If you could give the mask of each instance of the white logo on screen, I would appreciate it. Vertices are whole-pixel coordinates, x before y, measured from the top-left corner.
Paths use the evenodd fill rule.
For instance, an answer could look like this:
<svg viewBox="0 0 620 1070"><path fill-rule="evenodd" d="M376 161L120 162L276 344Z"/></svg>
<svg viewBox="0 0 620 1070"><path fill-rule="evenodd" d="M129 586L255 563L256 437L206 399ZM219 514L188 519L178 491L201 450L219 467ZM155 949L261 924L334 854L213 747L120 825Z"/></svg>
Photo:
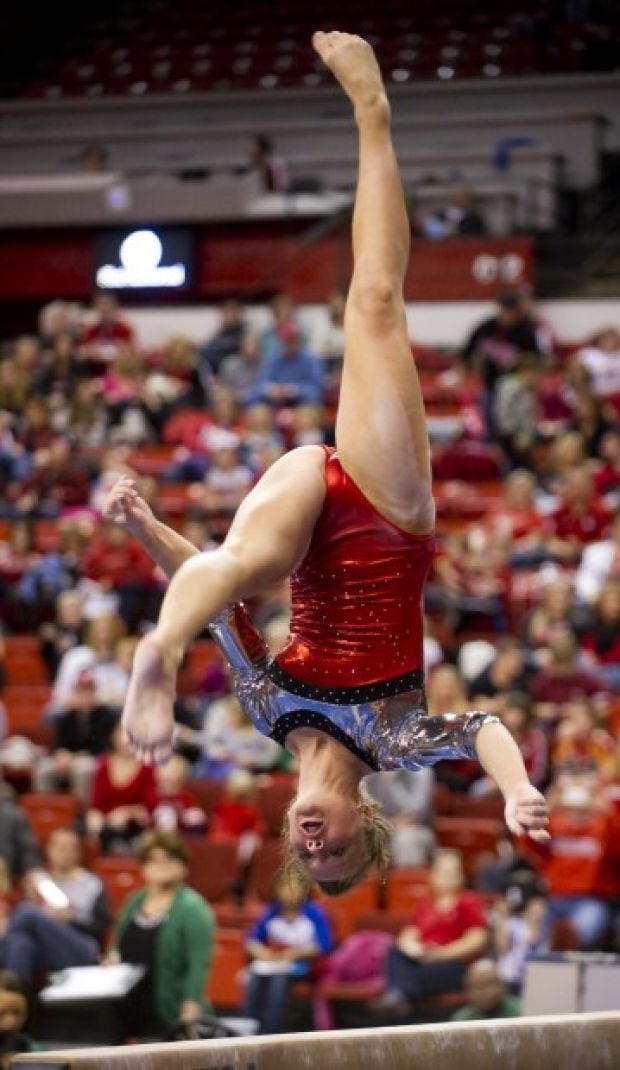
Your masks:
<svg viewBox="0 0 620 1070"><path fill-rule="evenodd" d="M102 288L120 289L125 288L177 288L184 285L186 278L186 265L179 263L160 267L163 251L163 246L157 234L151 230L145 229L132 232L123 240L119 251L120 267L111 264L103 265L97 270L97 285Z"/></svg>

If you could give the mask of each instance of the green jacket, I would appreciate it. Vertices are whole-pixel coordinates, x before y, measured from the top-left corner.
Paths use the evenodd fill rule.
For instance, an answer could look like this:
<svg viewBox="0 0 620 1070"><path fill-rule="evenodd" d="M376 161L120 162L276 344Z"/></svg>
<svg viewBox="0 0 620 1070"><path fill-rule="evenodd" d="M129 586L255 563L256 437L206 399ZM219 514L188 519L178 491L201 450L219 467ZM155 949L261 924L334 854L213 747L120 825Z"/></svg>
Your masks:
<svg viewBox="0 0 620 1070"><path fill-rule="evenodd" d="M156 1009L162 1024L171 1028L179 1019L182 1004L186 999L202 1003L206 1010L211 1010L204 996L207 975L214 949L215 919L211 906L195 891L183 885L174 898L168 917L158 933L155 957L154 986ZM131 896L123 905L116 925L116 944L120 940L128 925L138 912L146 896L146 888Z"/></svg>
<svg viewBox="0 0 620 1070"><path fill-rule="evenodd" d="M521 1012L521 1008L520 999L508 993L501 1004L492 1011L485 1014L481 1012L475 1007L471 1005L466 1005L455 1011L451 1017L450 1021L462 1021L487 1020L520 1016Z"/></svg>

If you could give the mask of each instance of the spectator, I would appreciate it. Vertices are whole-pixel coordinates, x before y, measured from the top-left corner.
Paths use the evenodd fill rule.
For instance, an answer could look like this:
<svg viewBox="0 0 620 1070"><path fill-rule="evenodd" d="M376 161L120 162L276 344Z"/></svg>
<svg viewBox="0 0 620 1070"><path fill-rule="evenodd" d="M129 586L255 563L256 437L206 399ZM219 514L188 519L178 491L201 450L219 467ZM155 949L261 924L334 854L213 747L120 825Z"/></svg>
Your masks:
<svg viewBox="0 0 620 1070"><path fill-rule="evenodd" d="M260 465L260 458L263 451L270 448L283 451L284 444L282 436L276 427L274 413L270 406L261 404L253 406L246 411L245 426L242 443L244 457L248 465L255 471Z"/></svg>
<svg viewBox="0 0 620 1070"><path fill-rule="evenodd" d="M496 702L507 691L529 691L528 681L529 675L523 650L520 643L512 639L504 639L497 646L497 653L490 665L469 684L469 696L489 709L495 708Z"/></svg>
<svg viewBox="0 0 620 1070"><path fill-rule="evenodd" d="M510 552L510 564L512 568L525 567L538 564L545 556L542 547L543 520L538 511L535 498L536 480L532 473L523 469L519 469L510 473L504 483L502 496L491 508L484 523L491 533L507 544Z"/></svg>
<svg viewBox="0 0 620 1070"><path fill-rule="evenodd" d="M85 146L80 157L82 169L89 172L104 172L109 170L109 152L102 144L91 144Z"/></svg>
<svg viewBox="0 0 620 1070"><path fill-rule="evenodd" d="M498 441L513 467L523 466L530 468L533 462L533 450L537 441L540 416L539 407L539 384L542 370L539 357L531 353L521 354L513 371L499 379L495 393L493 405L493 423Z"/></svg>
<svg viewBox="0 0 620 1070"><path fill-rule="evenodd" d="M30 874L26 883L31 901L19 903L7 919L5 932L0 942L0 962L30 984L37 975L74 966L94 965L98 960L101 946L110 918L107 900L101 879L79 865L79 841L75 831L68 829L57 829L49 838L46 848L46 868Z"/></svg>
<svg viewBox="0 0 620 1070"><path fill-rule="evenodd" d="M99 836L104 851L125 853L130 852L137 838L151 822L153 810L157 804L157 792L154 772L152 767L142 764L134 756L125 740L122 727L119 723L111 734L108 752L101 758L94 777L91 802L86 819L87 829L90 834Z"/></svg>
<svg viewBox="0 0 620 1070"><path fill-rule="evenodd" d="M225 359L233 356L237 356L241 353L245 331L242 306L238 300L229 300L223 304L220 314L220 323L214 334L200 349L200 356L213 374L217 374Z"/></svg>
<svg viewBox="0 0 620 1070"><path fill-rule="evenodd" d="M115 592L119 599L119 614L130 631L135 630L142 620L155 619L161 599L161 593L156 580L152 561L134 538L118 524L103 523L91 543L83 565L83 574L98 584L105 591Z"/></svg>
<svg viewBox="0 0 620 1070"><path fill-rule="evenodd" d="M273 139L265 134L257 134L251 138L249 149L250 170L258 175L263 193L286 193L289 184L286 163L276 155Z"/></svg>
<svg viewBox="0 0 620 1070"><path fill-rule="evenodd" d="M489 959L482 959L471 964L465 973L464 987L467 1003L452 1014L451 1021L470 1021L517 1017L521 1014L520 1001L516 996L508 993L497 963Z"/></svg>
<svg viewBox="0 0 620 1070"><path fill-rule="evenodd" d="M575 576L575 589L578 596L582 601L589 603L595 602L605 585L607 580L620 575L620 513L614 520L608 537L592 543L585 547L581 559L580 565Z"/></svg>
<svg viewBox="0 0 620 1070"><path fill-rule="evenodd" d="M83 460L72 455L70 444L66 439L57 439L48 446L38 449L35 454L31 471L16 489L12 497L15 515L39 517L58 517L63 510L88 505L90 486L88 470Z"/></svg>
<svg viewBox="0 0 620 1070"><path fill-rule="evenodd" d="M530 693L537 706L537 715L551 719L561 714L561 705L574 699L602 695L607 691L607 687L597 676L581 667L576 663L577 643L571 634L567 633L554 639L548 646L549 659L531 680Z"/></svg>
<svg viewBox="0 0 620 1070"><path fill-rule="evenodd" d="M550 841L548 845L536 845L534 852L541 860L541 871L549 889L547 924L549 930L557 921L568 922L576 934L580 950L591 950L600 947L611 920L610 900L620 892L617 873L610 873L606 866L614 834L613 817L606 811L604 801L597 801L593 787L584 779L566 778L550 796L551 809L549 825ZM532 851L528 844L526 850Z"/></svg>
<svg viewBox="0 0 620 1070"><path fill-rule="evenodd" d="M463 186L458 186L453 189L445 206L437 210L423 222L423 231L426 238L442 238L466 236L478 236L486 233L486 226L483 217L474 204L474 200L471 190Z"/></svg>
<svg viewBox="0 0 620 1070"><path fill-rule="evenodd" d="M620 331L614 327L608 327L597 333L588 345L584 346L577 354L575 359L578 364L586 370L591 388L596 397L607 399L620 399Z"/></svg>
<svg viewBox="0 0 620 1070"><path fill-rule="evenodd" d="M109 421L109 416L102 394L101 384L99 380L84 379L77 382L69 398L69 402L63 429L70 441L80 447L101 447L106 444Z"/></svg>
<svg viewBox="0 0 620 1070"><path fill-rule="evenodd" d="M510 579L505 549L500 540L494 540L485 528L478 528L473 531L453 532L446 540L434 563L433 581L426 587L426 600L430 609L441 608L444 621L453 631L465 627L471 620L481 616L489 619L495 632L505 631L507 626L506 609Z"/></svg>
<svg viewBox="0 0 620 1070"><path fill-rule="evenodd" d="M253 478L252 471L240 461L239 450L242 442L238 437L229 431L222 430L212 436L212 461L204 480L204 488L200 504L209 512L234 513L252 486Z"/></svg>
<svg viewBox="0 0 620 1070"><path fill-rule="evenodd" d="M277 408L286 406L309 405L313 406L320 405L323 399L324 384L323 379L324 372L319 359L306 350L301 333L294 323L285 322L278 328L278 338L279 346L274 354L265 358L261 371L247 399L248 405L261 404L270 404Z"/></svg>
<svg viewBox="0 0 620 1070"><path fill-rule="evenodd" d="M598 726L594 709L591 702L584 698L572 700L564 705L562 719L557 729L552 757L555 771L568 771L574 773L591 773L596 775L599 780L613 781L616 771L615 743L612 736L604 729Z"/></svg>
<svg viewBox="0 0 620 1070"><path fill-rule="evenodd" d="M499 380L515 368L523 353L537 354L544 366L546 353L546 344L538 330L538 326L529 309L526 295L511 292L501 296L496 314L478 325L471 333L461 352L461 357L466 367L479 366L485 391L483 406L489 433L492 438L496 432L493 418L495 393Z"/></svg>
<svg viewBox="0 0 620 1070"><path fill-rule="evenodd" d="M549 553L563 563L569 564L578 563L585 545L598 541L609 534L612 517L605 505L596 497L591 473L585 465L573 469L564 476L562 483L562 491L559 505L548 519L547 528L548 537L547 548Z"/></svg>
<svg viewBox="0 0 620 1070"><path fill-rule="evenodd" d="M56 676L62 657L67 651L83 643L85 631L84 611L84 598L77 590L68 590L57 596L55 603L55 622L47 622L39 628L40 653L45 662L51 679Z"/></svg>
<svg viewBox="0 0 620 1070"><path fill-rule="evenodd" d="M248 396L252 390L261 370L262 362L262 355L259 337L255 334L245 333L239 344L239 349L222 358L218 371L218 381L223 387L232 392L239 405L245 405Z"/></svg>
<svg viewBox="0 0 620 1070"><path fill-rule="evenodd" d="M493 929L495 950L498 956L497 968L499 975L514 995L519 995L524 979L527 959L530 954L544 950L546 943L543 929L548 903L543 895L534 893L519 900L515 908L511 910L508 896L495 904Z"/></svg>
<svg viewBox="0 0 620 1070"><path fill-rule="evenodd" d="M332 404L337 401L342 371L344 355L344 318L346 298L342 291L335 291L329 296L327 310L328 322L317 340L316 352L318 357L322 358L325 363L325 386L326 402Z"/></svg>
<svg viewBox="0 0 620 1070"><path fill-rule="evenodd" d="M75 587L79 577L91 528L90 523L72 519L60 521L57 527L58 539L58 548L41 556L23 576L16 589L16 597L29 615L29 623L38 610L43 617L48 613L59 594Z"/></svg>
<svg viewBox="0 0 620 1070"><path fill-rule="evenodd" d="M583 467L587 459L586 444L583 434L576 430L572 430L558 436L552 441L543 471L544 482L551 501L551 505L557 505L555 499L563 492L565 480L574 469Z"/></svg>
<svg viewBox="0 0 620 1070"><path fill-rule="evenodd" d="M224 780L232 771L239 768L254 772L264 772L274 767L280 759L281 749L275 741L261 734L247 718L235 697L229 696L214 704L209 711L203 731L199 734L186 729L180 731L180 737L187 741L201 743L203 754L197 765L195 775Z"/></svg>
<svg viewBox="0 0 620 1070"><path fill-rule="evenodd" d="M70 789L86 804L90 801L92 779L96 761L108 748L111 735L118 720L117 713L109 707L99 702L92 672L87 670L78 677L73 695L68 699L63 711L54 721L55 737L50 753L42 756L37 762L33 771L33 786L35 791L52 792Z"/></svg>
<svg viewBox="0 0 620 1070"><path fill-rule="evenodd" d="M573 605L573 583L567 576L561 576L544 586L540 603L532 612L525 624L523 637L528 646L535 648L546 647L556 639L567 634L576 637L576 623Z"/></svg>
<svg viewBox="0 0 620 1070"><path fill-rule="evenodd" d="M608 581L604 584L592 609L592 619L581 640L581 647L587 663L605 682L614 691L620 690L620 579Z"/></svg>
<svg viewBox="0 0 620 1070"><path fill-rule="evenodd" d="M24 1032L28 1017L28 1000L26 991L19 977L7 970L1 970L0 975L0 1069L9 1070L13 1054L42 1051L44 1047L34 1041Z"/></svg>
<svg viewBox="0 0 620 1070"><path fill-rule="evenodd" d="M95 680L99 700L107 704L122 707L128 680L127 672L118 662L116 656L119 641L123 635L125 627L120 617L113 614L105 614L91 621L86 630L86 640L84 644L69 649L62 657L55 682L50 705L52 714L59 714L73 694L78 677L85 671L91 671Z"/></svg>
<svg viewBox="0 0 620 1070"><path fill-rule="evenodd" d="M186 885L188 855L182 839L171 832L154 831L141 838L139 851L144 887L126 901L117 922L115 946L110 955L111 960L139 964L146 968L145 975L123 1000L122 1015L125 1035L134 1038L162 1039L180 1022L196 1022L209 1007L204 998L214 947L215 920L211 908L198 893Z"/></svg>
<svg viewBox="0 0 620 1070"><path fill-rule="evenodd" d="M239 769L230 773L226 780L224 793L215 806L209 831L210 838L217 842L232 839L239 842L239 859L243 864L247 864L266 833L262 816L256 801L256 779L246 770Z"/></svg>
<svg viewBox="0 0 620 1070"><path fill-rule="evenodd" d="M307 900L305 892L291 876L279 878L275 885L272 901L250 931L246 944L247 951L251 958L244 1009L245 1016L259 1020L259 1034L281 1033L284 1027L290 989L294 981L310 974L313 961L318 957L329 953L332 947L332 938L328 919L320 904Z"/></svg>
<svg viewBox="0 0 620 1070"><path fill-rule="evenodd" d="M35 836L25 813L12 801L7 786L0 783L0 858L5 864L9 877L13 881L24 878L40 866L40 852Z"/></svg>
<svg viewBox="0 0 620 1070"><path fill-rule="evenodd" d="M390 854L393 867L422 867L427 866L436 842L430 826L434 777L432 769L428 767L415 773L405 770L392 772L388 775L371 774L364 781L365 788L380 806L382 814L390 822L391 830Z"/></svg>
<svg viewBox="0 0 620 1070"><path fill-rule="evenodd" d="M188 761L178 754L174 754L162 765L156 767L157 804L153 812L153 821L155 828L170 831L188 833L201 833L205 831L207 822L206 815L195 797L187 786L190 768Z"/></svg>
<svg viewBox="0 0 620 1070"><path fill-rule="evenodd" d="M135 345L135 336L132 327L121 315L117 298L109 292L100 292L93 298L93 313L92 322L83 330L81 340L81 352L83 357L105 364L115 359L122 347Z"/></svg>
<svg viewBox="0 0 620 1070"><path fill-rule="evenodd" d="M270 308L272 316L272 324L261 333L260 340L263 362L281 354L280 332L281 328L293 328L302 334L296 311L292 298L286 292L280 292L275 294L270 303Z"/></svg>
<svg viewBox="0 0 620 1070"><path fill-rule="evenodd" d="M601 495L606 503L611 508L620 508L620 430L608 430L601 439L599 450L601 462L594 475L594 482L597 493Z"/></svg>
<svg viewBox="0 0 620 1070"><path fill-rule="evenodd" d="M430 898L414 910L409 923L399 934L395 948L388 954L387 977L387 991L375 1005L376 1012L406 1016L410 1015L415 1001L449 992L460 991L463 985L467 964L482 954L488 942L486 913L483 900L476 893L465 890L465 879L461 856L457 851L439 851L430 870Z"/></svg>

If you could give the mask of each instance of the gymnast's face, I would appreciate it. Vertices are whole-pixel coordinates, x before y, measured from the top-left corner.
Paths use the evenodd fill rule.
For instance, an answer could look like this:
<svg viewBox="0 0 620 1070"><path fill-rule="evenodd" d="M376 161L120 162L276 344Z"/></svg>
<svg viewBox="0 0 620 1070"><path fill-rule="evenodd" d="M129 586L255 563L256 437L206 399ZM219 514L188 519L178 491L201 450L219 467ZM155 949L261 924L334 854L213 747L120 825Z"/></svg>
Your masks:
<svg viewBox="0 0 620 1070"><path fill-rule="evenodd" d="M308 792L294 802L288 812L290 847L316 881L336 881L344 879L361 868L367 856L367 849L364 819L357 802L334 792L323 792L315 798Z"/></svg>

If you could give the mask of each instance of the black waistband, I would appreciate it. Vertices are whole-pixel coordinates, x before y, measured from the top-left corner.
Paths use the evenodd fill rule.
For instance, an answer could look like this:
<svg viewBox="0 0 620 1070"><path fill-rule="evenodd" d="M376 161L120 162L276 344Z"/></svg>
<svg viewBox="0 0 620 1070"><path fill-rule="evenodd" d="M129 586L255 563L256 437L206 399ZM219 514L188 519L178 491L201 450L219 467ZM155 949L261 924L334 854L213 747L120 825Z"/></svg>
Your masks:
<svg viewBox="0 0 620 1070"><path fill-rule="evenodd" d="M374 771L379 771L379 767L367 752L358 747L351 737L323 714L310 710L299 710L284 714L278 718L273 727L271 737L284 748L287 735L295 729L306 727L321 731L329 735L345 747Z"/></svg>
<svg viewBox="0 0 620 1070"><path fill-rule="evenodd" d="M291 675L278 664L276 659L267 666L267 675L276 684L291 693L307 699L340 705L360 705L410 691L424 689L424 674L421 668L380 682L354 687L336 687L332 688L317 686L303 681Z"/></svg>

